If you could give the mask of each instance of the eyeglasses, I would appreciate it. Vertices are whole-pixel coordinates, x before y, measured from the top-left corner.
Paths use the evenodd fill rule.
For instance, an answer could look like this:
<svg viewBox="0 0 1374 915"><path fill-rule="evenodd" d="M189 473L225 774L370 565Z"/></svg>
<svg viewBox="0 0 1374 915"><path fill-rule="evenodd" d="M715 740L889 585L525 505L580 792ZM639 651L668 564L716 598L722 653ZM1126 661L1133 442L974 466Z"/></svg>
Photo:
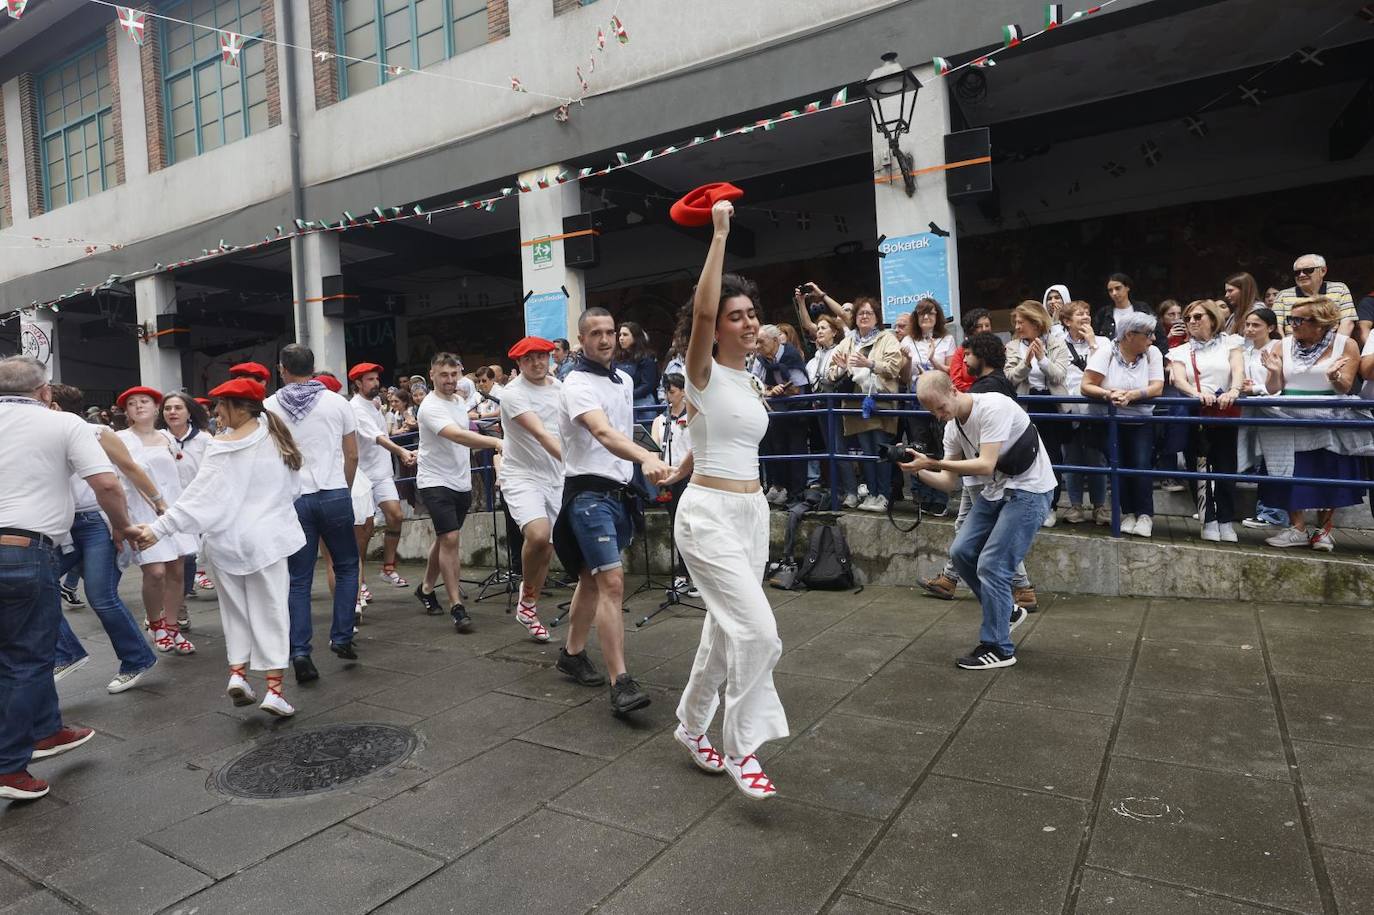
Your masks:
<svg viewBox="0 0 1374 915"><path fill-rule="evenodd" d="M1186 321L1190 323L1195 322L1199 322L1203 320L1205 316L1204 314L1191 314L1186 317Z"/></svg>
<svg viewBox="0 0 1374 915"><path fill-rule="evenodd" d="M1290 327L1299 327L1310 322L1316 323L1316 318L1297 316L1288 316L1285 320L1286 325Z"/></svg>
<svg viewBox="0 0 1374 915"><path fill-rule="evenodd" d="M1300 267L1298 268L1294 268L1294 276L1311 276L1320 267Z"/></svg>

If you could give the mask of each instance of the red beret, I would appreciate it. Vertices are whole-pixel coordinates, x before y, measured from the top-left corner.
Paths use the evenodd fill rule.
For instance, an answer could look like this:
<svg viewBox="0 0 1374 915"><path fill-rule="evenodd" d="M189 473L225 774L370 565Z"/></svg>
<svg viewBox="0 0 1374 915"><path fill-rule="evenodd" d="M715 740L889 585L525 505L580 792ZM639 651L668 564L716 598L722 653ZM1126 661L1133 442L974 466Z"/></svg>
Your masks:
<svg viewBox="0 0 1374 915"><path fill-rule="evenodd" d="M348 380L353 381L366 374L372 372L381 373L385 368L379 364L368 362L357 364L350 369L347 374Z"/></svg>
<svg viewBox="0 0 1374 915"><path fill-rule="evenodd" d="M670 211L670 218L680 225L692 227L706 226L712 223L711 212L714 204L722 200L734 201L742 198L745 192L730 183L710 183L697 188L689 192L671 206Z"/></svg>
<svg viewBox="0 0 1374 915"><path fill-rule="evenodd" d="M128 399L134 395L145 395L151 397L156 404L160 404L163 398L162 393L153 388L145 386L136 386L128 389L121 393L116 400L116 405L123 410Z"/></svg>
<svg viewBox="0 0 1374 915"><path fill-rule="evenodd" d="M212 398L225 398L247 400L260 402L264 400L266 394L264 386L259 382L251 378L243 377L231 379L208 392Z"/></svg>
<svg viewBox="0 0 1374 915"><path fill-rule="evenodd" d="M328 389L335 393L339 393L342 389L342 384L335 376L322 374L314 376L314 380L318 381Z"/></svg>
<svg viewBox="0 0 1374 915"><path fill-rule="evenodd" d="M230 367L229 372L231 377L249 377L258 379L263 382L270 380L271 374L269 370L261 364L256 362L244 362Z"/></svg>
<svg viewBox="0 0 1374 915"><path fill-rule="evenodd" d="M512 359L518 359L523 356L532 353L548 353L554 351L555 345L547 339L535 336L526 336L514 344L508 352L508 357Z"/></svg>
<svg viewBox="0 0 1374 915"><path fill-rule="evenodd" d="M210 407L212 404L212 400L208 398L202 397L196 397L194 399L196 403L204 407Z"/></svg>

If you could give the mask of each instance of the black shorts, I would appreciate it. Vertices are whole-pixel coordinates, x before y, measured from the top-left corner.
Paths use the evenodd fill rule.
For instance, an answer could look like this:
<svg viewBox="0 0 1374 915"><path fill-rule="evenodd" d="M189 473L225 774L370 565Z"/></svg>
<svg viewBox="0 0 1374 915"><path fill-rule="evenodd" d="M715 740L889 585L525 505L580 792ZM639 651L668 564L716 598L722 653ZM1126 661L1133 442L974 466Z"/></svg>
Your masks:
<svg viewBox="0 0 1374 915"><path fill-rule="evenodd" d="M460 530L471 505L472 497L471 491L457 491L444 486L418 488L418 493L431 518L436 535L440 535Z"/></svg>

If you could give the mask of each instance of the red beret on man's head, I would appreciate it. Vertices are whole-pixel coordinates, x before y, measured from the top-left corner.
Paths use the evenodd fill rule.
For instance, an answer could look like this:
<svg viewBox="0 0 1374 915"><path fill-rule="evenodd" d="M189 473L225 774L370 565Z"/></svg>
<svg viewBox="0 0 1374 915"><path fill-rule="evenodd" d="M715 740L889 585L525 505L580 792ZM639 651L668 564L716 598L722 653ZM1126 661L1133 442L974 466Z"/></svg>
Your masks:
<svg viewBox="0 0 1374 915"><path fill-rule="evenodd" d="M680 225L691 227L705 226L712 224L712 209L716 203L722 200L734 201L743 198L744 191L730 183L721 182L704 185L689 192L670 207L670 218Z"/></svg>
<svg viewBox="0 0 1374 915"><path fill-rule="evenodd" d="M262 402L266 395L265 387L253 378L241 377L232 379L212 389L209 393L212 398L227 398Z"/></svg>
<svg viewBox="0 0 1374 915"><path fill-rule="evenodd" d="M325 374L315 375L313 380L318 381L329 390L337 394L341 392L342 388L342 384L336 376Z"/></svg>
<svg viewBox="0 0 1374 915"><path fill-rule="evenodd" d="M123 410L127 401L131 396L138 395L145 395L150 397L155 403L160 404L163 398L162 393L153 388L145 386L136 386L128 389L121 393L116 400L116 405Z"/></svg>
<svg viewBox="0 0 1374 915"><path fill-rule="evenodd" d="M525 355L533 353L549 353L554 351L555 345L547 339L535 336L526 336L514 344L508 352L508 357L512 359L518 359Z"/></svg>
<svg viewBox="0 0 1374 915"><path fill-rule="evenodd" d="M265 383L271 379L271 372L262 364L255 362L244 362L230 367L229 371L231 378L240 377L248 377L257 379Z"/></svg>
<svg viewBox="0 0 1374 915"><path fill-rule="evenodd" d="M193 398L195 402L203 407L208 408L212 405L212 400L204 397L196 397Z"/></svg>
<svg viewBox="0 0 1374 915"><path fill-rule="evenodd" d="M364 362L355 365L348 371L347 376L349 381L354 381L364 375L372 372L381 373L385 368L378 364L370 362Z"/></svg>

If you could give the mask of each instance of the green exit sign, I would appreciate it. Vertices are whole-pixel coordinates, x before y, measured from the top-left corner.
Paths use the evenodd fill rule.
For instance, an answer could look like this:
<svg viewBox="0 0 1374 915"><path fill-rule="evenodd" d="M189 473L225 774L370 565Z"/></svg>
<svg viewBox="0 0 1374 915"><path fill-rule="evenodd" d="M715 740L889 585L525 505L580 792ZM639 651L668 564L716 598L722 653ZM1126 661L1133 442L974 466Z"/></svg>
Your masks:
<svg viewBox="0 0 1374 915"><path fill-rule="evenodd" d="M546 239L534 241L531 248L532 252L532 264L535 269L539 269L551 267L553 263L553 241Z"/></svg>

